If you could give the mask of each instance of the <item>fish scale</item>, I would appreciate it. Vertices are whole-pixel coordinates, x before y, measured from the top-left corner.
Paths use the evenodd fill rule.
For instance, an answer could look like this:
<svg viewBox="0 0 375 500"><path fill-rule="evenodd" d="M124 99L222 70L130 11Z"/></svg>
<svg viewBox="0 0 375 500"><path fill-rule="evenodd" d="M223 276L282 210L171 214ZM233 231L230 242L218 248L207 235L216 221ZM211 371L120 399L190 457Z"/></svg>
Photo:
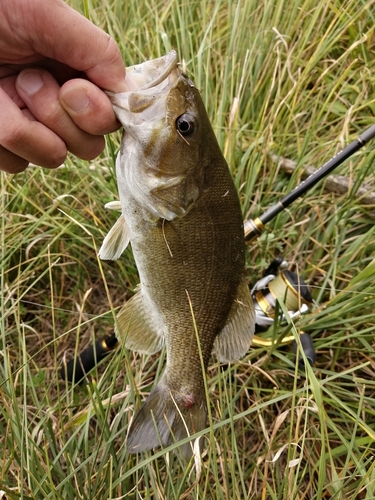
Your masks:
<svg viewBox="0 0 375 500"><path fill-rule="evenodd" d="M213 349L222 361L233 361L245 355L250 345L254 329L254 313L253 304L245 278L245 246L239 198L227 165L217 142L199 92L177 65L177 54L173 51L163 58L144 63L145 82L138 90L111 96L114 109L125 130L116 168L122 215L104 242L100 254L102 258L120 254L130 240L140 279L140 290L124 305L117 318L116 334L127 348L145 353L153 353L166 346L167 361L164 373L135 417L129 429L127 447L133 453L168 445L206 427L207 412L204 378ZM192 453L191 446L185 445L179 448L187 459ZM136 71L138 82L142 73L142 65L138 65ZM147 80L150 72L155 82ZM131 79L132 68L127 71Z"/></svg>

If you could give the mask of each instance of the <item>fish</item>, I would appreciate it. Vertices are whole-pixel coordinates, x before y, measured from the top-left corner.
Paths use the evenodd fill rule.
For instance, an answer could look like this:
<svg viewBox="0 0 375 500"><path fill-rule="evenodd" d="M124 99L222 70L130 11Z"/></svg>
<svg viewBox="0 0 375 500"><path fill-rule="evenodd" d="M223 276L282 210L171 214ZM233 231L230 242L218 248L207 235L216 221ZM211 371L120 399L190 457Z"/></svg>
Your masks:
<svg viewBox="0 0 375 500"><path fill-rule="evenodd" d="M253 336L255 319L254 308L245 273L245 246L242 214L238 194L213 130L199 91L181 69L176 51L172 50L162 57L126 69L129 91L116 94L108 93L116 115L124 129L120 150L116 162L116 172L121 212L119 219L104 240L98 256L103 259L118 259L130 242L140 279L138 290L124 305L117 316L116 335L126 348L141 353L152 354L166 348L166 364L163 374L134 418L128 431L126 445L130 454L170 445L205 428L207 424L207 402L204 379L213 352L224 363L237 361L247 353ZM193 445L189 442L179 447L185 459L191 457Z"/></svg>

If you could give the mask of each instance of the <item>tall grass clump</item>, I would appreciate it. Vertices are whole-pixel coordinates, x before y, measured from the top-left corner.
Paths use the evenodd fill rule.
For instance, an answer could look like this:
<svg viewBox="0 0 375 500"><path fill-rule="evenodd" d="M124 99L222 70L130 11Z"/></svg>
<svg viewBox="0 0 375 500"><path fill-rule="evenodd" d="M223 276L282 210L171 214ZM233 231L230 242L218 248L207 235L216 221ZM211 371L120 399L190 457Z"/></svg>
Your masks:
<svg viewBox="0 0 375 500"><path fill-rule="evenodd" d="M265 335L271 337L307 332L312 336L317 353L316 365L300 368L290 347L251 348L244 359L223 369L213 359L206 382L211 402L209 428L199 433L204 453L187 467L169 449L129 456L125 446L128 424L163 369L164 356L140 356L120 348L88 376L82 384L68 384L58 376L62 363L113 330L115 312L132 294L139 280L130 249L117 262L99 262L96 251L117 217L104 209L104 204L118 197L113 163L120 143L120 134L110 136L103 154L91 163L71 157L55 172L34 167L14 176L1 174L0 452L0 498L15 499L226 499L243 498L268 500L374 499L375 486L374 444L375 434L374 336L375 324L375 206L366 205L356 192L363 182L374 190L373 167L375 156L372 143L352 157L336 172L350 180L351 189L343 194L330 193L322 182L273 221L262 236L248 248L248 281L254 283L274 256L282 255L310 286L316 304L301 320L273 326ZM178 51L185 71L200 89L219 142L230 166L241 200L244 218L255 217L300 183L304 166L320 166L375 121L375 0L263 0L223 0L69 1L72 5L113 36L120 45L127 65L158 57L174 46ZM295 160L297 167L290 177L274 156Z"/></svg>

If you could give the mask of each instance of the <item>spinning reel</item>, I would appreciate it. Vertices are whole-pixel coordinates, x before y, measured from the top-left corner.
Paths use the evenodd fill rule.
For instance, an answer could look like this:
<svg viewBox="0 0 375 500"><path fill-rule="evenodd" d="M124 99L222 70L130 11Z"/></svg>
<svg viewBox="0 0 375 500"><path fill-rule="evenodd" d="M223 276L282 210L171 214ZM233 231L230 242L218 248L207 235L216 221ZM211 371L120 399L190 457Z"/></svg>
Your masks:
<svg viewBox="0 0 375 500"><path fill-rule="evenodd" d="M275 319L286 321L285 315L279 313L278 301L284 303L291 319L295 318L309 311L313 304L313 300L309 290L302 278L295 273L287 270L288 263L281 258L277 258L272 262L264 273L262 278L253 286L251 292L254 304L256 316L256 334L253 339L252 345L266 347L293 342L294 352L298 349L293 335L274 340L263 337L257 334L266 330L274 323ZM280 201L271 207L259 217L253 220L246 220L244 224L245 240L249 243L258 237L262 232L266 224L303 194L331 172L375 136L375 124L365 131L356 139L295 188ZM100 361L116 348L120 342L114 334L106 339L101 339L64 365L60 372L61 377L69 381L78 382ZM308 334L301 332L300 337L301 346L307 359L312 366L315 362L316 356L312 340Z"/></svg>
<svg viewBox="0 0 375 500"><path fill-rule="evenodd" d="M300 276L293 272L287 270L288 263L280 257L273 260L269 266L263 274L263 278L256 282L251 291L255 310L256 319L255 334L251 345L266 347L270 347L279 343L282 344L293 343L293 349L296 354L297 348L297 344L293 335L285 336L280 339L268 339L256 334L265 331L274 323L277 314L281 323L286 321L286 317L282 314L278 313L278 301L283 301L287 309L289 318L294 319L309 311L314 302L310 292L306 284ZM304 351L306 357L311 365L315 363L316 355L311 337L307 334L302 332L300 335L301 346ZM300 357L299 361L302 365L304 360Z"/></svg>

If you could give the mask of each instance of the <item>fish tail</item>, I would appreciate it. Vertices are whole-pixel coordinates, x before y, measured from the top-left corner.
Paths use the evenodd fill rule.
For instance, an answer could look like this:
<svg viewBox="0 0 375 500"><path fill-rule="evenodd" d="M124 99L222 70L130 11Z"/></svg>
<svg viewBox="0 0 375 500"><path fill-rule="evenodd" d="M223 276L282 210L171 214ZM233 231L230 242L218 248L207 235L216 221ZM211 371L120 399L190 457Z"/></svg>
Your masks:
<svg viewBox="0 0 375 500"><path fill-rule="evenodd" d="M127 448L130 453L137 453L141 452L162 446L163 447L167 446L201 430L206 426L207 410L204 398L199 401L191 394L181 394L181 392L172 390L164 383L162 379L159 383L152 391L133 421L130 428L127 439ZM192 455L192 443L187 443L180 446L179 450L184 458L189 460Z"/></svg>

